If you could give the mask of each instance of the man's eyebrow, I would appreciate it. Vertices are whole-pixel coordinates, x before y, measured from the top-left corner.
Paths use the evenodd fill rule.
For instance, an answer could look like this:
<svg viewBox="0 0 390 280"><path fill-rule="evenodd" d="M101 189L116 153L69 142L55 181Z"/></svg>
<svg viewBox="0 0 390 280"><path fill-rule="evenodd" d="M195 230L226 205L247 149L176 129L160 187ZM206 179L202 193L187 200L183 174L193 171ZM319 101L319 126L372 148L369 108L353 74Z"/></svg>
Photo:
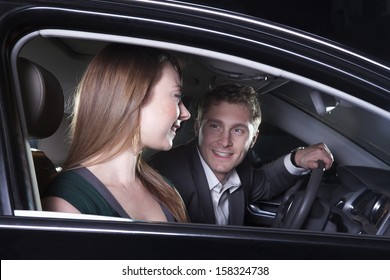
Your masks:
<svg viewBox="0 0 390 280"><path fill-rule="evenodd" d="M249 128L247 124L243 123L235 123L237 124L233 124L232 127L238 127ZM223 123L223 121L219 119L205 119L206 122L215 122L221 124Z"/></svg>
<svg viewBox="0 0 390 280"><path fill-rule="evenodd" d="M233 128L242 128L248 130L249 130L249 126L246 124L239 123L234 125L233 124Z"/></svg>
<svg viewBox="0 0 390 280"><path fill-rule="evenodd" d="M206 122L212 122L223 123L221 120L217 119L205 119Z"/></svg>

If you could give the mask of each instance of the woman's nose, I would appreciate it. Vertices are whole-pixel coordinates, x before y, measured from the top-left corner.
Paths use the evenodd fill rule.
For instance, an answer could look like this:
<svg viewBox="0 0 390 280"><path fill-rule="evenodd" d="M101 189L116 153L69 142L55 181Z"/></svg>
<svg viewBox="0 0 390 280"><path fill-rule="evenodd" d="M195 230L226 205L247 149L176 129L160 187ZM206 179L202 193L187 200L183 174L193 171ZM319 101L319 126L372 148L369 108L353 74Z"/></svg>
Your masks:
<svg viewBox="0 0 390 280"><path fill-rule="evenodd" d="M186 121L184 120L188 120L191 116L190 112L188 110L184 104L185 103L180 103L179 109L180 111L179 120Z"/></svg>

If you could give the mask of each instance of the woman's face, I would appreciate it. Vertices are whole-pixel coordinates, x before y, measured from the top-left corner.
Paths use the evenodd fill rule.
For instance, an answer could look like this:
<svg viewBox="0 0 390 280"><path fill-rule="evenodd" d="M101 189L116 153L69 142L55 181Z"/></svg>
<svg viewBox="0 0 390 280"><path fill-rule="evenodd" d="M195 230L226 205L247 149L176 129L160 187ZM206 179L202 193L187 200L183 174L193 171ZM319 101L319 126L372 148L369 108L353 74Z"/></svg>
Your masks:
<svg viewBox="0 0 390 280"><path fill-rule="evenodd" d="M190 113L181 101L181 86L179 74L170 63L166 63L163 67L160 79L156 81L151 89L150 94L145 104L141 110L140 135L140 148L149 148L159 150L168 150L172 147L174 138L181 122L190 118Z"/></svg>

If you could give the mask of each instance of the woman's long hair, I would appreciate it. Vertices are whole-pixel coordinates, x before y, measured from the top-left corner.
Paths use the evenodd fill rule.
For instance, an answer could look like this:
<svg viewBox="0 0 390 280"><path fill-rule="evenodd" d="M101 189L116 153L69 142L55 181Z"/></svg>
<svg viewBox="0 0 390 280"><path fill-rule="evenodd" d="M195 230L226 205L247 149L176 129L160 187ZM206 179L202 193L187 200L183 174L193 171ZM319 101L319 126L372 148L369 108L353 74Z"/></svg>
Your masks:
<svg viewBox="0 0 390 280"><path fill-rule="evenodd" d="M75 100L75 107L70 128L70 134L71 144L68 157L62 169L67 170L80 167L83 162L92 165L104 162L114 157L125 150L131 148L136 149L139 140L140 112L142 106L147 98L153 84L161 73L164 63L171 63L181 75L181 67L177 60L166 53L156 49L120 44L110 44L101 51L91 62L85 72L79 85ZM176 220L181 222L188 221L188 217L185 206L180 196L175 189L168 184L164 178L144 162L139 152L138 156L136 174L144 185L158 201L167 207L174 216Z"/></svg>

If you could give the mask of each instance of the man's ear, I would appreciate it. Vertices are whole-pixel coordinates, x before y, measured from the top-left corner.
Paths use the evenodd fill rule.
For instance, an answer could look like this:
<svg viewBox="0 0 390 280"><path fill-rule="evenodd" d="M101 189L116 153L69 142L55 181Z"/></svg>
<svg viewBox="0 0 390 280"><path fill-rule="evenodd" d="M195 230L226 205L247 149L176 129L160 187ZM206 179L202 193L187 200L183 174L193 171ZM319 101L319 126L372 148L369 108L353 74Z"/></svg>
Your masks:
<svg viewBox="0 0 390 280"><path fill-rule="evenodd" d="M252 138L252 139L251 143L250 148L254 148L253 147L257 140L259 134L259 130L257 130Z"/></svg>

